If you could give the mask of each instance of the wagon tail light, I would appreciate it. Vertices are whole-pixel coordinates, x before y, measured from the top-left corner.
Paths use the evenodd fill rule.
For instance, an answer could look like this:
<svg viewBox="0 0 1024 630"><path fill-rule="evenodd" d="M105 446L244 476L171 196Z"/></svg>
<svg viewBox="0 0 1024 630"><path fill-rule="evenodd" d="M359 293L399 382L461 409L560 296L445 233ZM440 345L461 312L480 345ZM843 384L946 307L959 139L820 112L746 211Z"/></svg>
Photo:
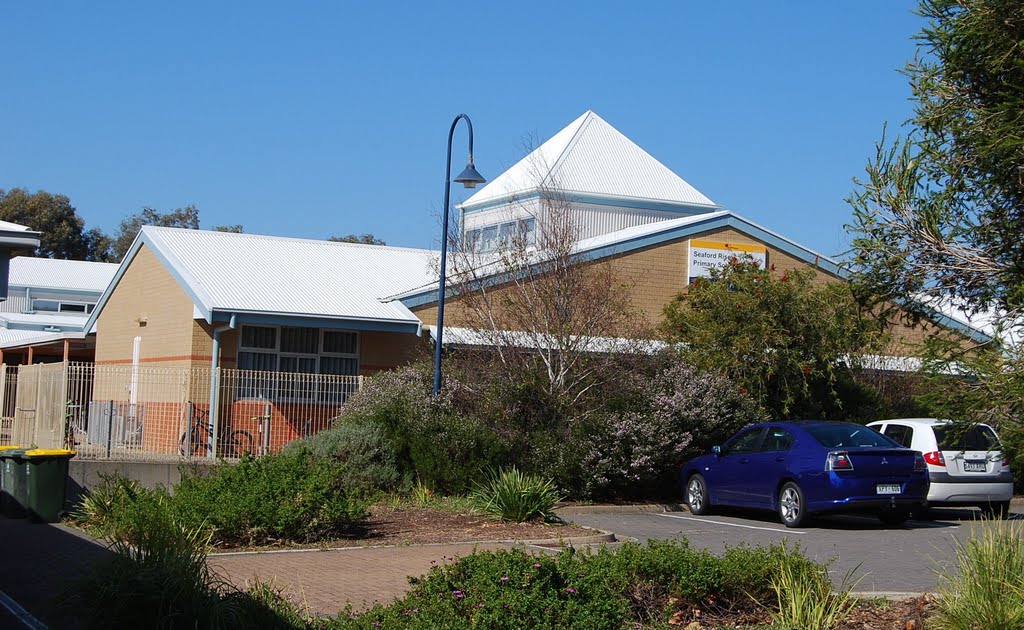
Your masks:
<svg viewBox="0 0 1024 630"><path fill-rule="evenodd" d="M854 468L847 452L843 451L828 452L825 469L827 471L853 470Z"/></svg>
<svg viewBox="0 0 1024 630"><path fill-rule="evenodd" d="M914 472L927 471L927 465L925 457L919 452L915 452L915 457ZM941 453L939 453L940 459L941 457Z"/></svg>
<svg viewBox="0 0 1024 630"><path fill-rule="evenodd" d="M923 454L924 461L932 465L945 467L946 463L943 455L941 451L934 451Z"/></svg>
<svg viewBox="0 0 1024 630"><path fill-rule="evenodd" d="M1002 466L1004 469L1010 467L1010 458L1007 456L1003 456L1002 461Z"/></svg>

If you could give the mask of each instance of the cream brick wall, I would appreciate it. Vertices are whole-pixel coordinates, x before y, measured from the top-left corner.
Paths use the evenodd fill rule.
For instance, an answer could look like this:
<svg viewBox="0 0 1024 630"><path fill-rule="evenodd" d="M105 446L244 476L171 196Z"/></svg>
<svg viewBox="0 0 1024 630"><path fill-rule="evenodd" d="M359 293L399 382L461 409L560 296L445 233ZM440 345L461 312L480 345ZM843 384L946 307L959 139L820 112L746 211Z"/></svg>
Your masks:
<svg viewBox="0 0 1024 630"><path fill-rule="evenodd" d="M161 363L170 367L190 364L193 358L193 305L189 297L148 247L143 245L108 300L97 321L96 364L132 363L133 341L136 336L141 336L140 359L143 363Z"/></svg>
<svg viewBox="0 0 1024 630"><path fill-rule="evenodd" d="M662 320L664 307L687 285L688 240L695 239L729 243L766 246L767 262L775 265L776 274L814 266L731 228L700 233L687 238L668 242L615 257L612 262L621 281L631 287L631 299L649 327L656 327ZM889 331L892 339L887 352L897 355L913 355L926 336L939 328L931 323L913 328L900 325L893 326ZM456 299L446 302L446 325L457 326L465 323L466 318ZM412 309L425 325L436 325L436 305L427 305ZM815 283L838 282L843 280L816 267Z"/></svg>

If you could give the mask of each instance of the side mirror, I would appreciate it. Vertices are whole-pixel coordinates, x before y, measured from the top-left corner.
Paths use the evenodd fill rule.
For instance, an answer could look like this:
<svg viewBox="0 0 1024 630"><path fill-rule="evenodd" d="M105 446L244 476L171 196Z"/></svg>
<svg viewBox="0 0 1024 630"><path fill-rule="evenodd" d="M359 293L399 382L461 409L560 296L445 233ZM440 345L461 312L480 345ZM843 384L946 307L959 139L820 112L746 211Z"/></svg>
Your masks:
<svg viewBox="0 0 1024 630"><path fill-rule="evenodd" d="M716 445L711 447L711 452L717 456L721 456L721 446Z"/></svg>

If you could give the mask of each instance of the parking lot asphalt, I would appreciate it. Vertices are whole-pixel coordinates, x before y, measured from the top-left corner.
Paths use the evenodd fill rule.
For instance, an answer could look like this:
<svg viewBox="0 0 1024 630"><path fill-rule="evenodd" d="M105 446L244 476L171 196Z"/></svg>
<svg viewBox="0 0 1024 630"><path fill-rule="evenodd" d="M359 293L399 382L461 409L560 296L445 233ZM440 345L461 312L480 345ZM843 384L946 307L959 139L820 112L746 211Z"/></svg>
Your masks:
<svg viewBox="0 0 1024 630"><path fill-rule="evenodd" d="M686 538L692 546L720 553L727 548L744 544L754 546L787 541L790 545L799 544L807 556L821 562L832 561L831 574L837 586L849 570L855 570L854 579L861 579L854 590L863 593L905 593L934 592L938 581L937 570L950 567L953 560L955 541L966 539L980 516L977 510L936 509L931 520L913 520L900 527L885 527L875 517L854 515L819 517L809 527L789 529L779 523L774 514L739 510L722 511L708 516L694 516L687 512L623 513L596 513L574 514L565 518L581 525L612 531L621 539L628 537L640 540ZM1024 520L1024 508L1015 504L1011 518Z"/></svg>

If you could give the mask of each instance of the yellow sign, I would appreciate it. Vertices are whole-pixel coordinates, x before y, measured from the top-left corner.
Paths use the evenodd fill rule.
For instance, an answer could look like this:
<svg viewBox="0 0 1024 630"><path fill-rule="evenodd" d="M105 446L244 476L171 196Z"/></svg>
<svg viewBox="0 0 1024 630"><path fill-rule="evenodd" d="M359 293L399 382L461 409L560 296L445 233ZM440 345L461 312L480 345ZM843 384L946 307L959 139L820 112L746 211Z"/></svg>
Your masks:
<svg viewBox="0 0 1024 630"><path fill-rule="evenodd" d="M762 267L766 266L767 250L766 246L739 243L718 242L692 239L689 244L689 271L688 275L690 278L710 276L711 269L718 268L726 265L734 258L751 261L759 263Z"/></svg>

